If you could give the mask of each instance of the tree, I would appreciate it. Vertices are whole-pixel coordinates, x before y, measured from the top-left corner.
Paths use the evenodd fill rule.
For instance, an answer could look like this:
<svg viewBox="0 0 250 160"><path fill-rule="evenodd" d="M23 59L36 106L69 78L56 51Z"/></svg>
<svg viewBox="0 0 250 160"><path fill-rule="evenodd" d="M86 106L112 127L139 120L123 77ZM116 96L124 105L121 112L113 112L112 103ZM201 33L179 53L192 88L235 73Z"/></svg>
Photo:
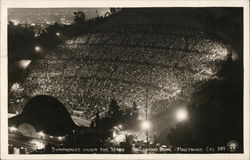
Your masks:
<svg viewBox="0 0 250 160"><path fill-rule="evenodd" d="M100 116L99 115L99 109L97 107L97 110L95 120L95 126L98 127L99 127Z"/></svg>
<svg viewBox="0 0 250 160"><path fill-rule="evenodd" d="M61 27L58 23L54 23L53 25L49 25L46 29L42 31L40 35L37 39L38 39L38 42L36 42L42 46L47 49L51 49L62 43L62 38L56 35L57 32L61 32L62 28Z"/></svg>
<svg viewBox="0 0 250 160"><path fill-rule="evenodd" d="M80 11L72 13L74 14L74 19L75 31L77 35L85 33L84 32L85 27L86 29L85 14L83 12Z"/></svg>
<svg viewBox="0 0 250 160"><path fill-rule="evenodd" d="M94 119L92 119L90 125L91 128L95 127L95 123Z"/></svg>
<svg viewBox="0 0 250 160"><path fill-rule="evenodd" d="M75 12L73 13L74 17L74 21L75 25L78 25L79 26L84 24L85 22L85 14L83 12L79 11L77 12Z"/></svg>
<svg viewBox="0 0 250 160"><path fill-rule="evenodd" d="M109 115L114 123L115 125L115 123L119 123L121 119L122 113L120 109L120 106L118 105L116 100L112 99L109 106Z"/></svg>
<svg viewBox="0 0 250 160"><path fill-rule="evenodd" d="M138 120L138 113L139 113L136 102L133 102L133 105L132 110L133 108L132 116L132 120Z"/></svg>
<svg viewBox="0 0 250 160"><path fill-rule="evenodd" d="M110 8L110 12L113 16L117 11L117 9L115 8Z"/></svg>

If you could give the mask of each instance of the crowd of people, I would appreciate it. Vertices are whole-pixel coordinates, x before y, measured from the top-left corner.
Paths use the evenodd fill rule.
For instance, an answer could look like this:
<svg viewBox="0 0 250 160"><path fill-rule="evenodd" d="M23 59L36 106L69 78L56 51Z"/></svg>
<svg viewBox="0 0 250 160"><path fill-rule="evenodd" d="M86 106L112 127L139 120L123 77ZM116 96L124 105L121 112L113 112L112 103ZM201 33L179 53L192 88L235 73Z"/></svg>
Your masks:
<svg viewBox="0 0 250 160"><path fill-rule="evenodd" d="M90 119L95 115L97 106L101 112L107 110L111 99L116 99L119 104L124 107L132 107L133 101L141 108L142 114L145 109L146 97L148 97L148 104L150 111L150 116L156 115L166 110L168 106L184 98L188 98L193 91L196 83L202 80L212 78L216 73L227 54L227 49L220 41L215 40L203 32L198 30L189 28L172 26L121 26L110 30L106 30L101 32L89 33L77 38L69 40L48 54L41 60L34 64L30 68L30 75L22 85L25 91L30 97L40 94L45 94L53 96L59 99L69 110L78 109L82 110L84 113L83 117ZM156 103L164 99L165 105L156 105Z"/></svg>

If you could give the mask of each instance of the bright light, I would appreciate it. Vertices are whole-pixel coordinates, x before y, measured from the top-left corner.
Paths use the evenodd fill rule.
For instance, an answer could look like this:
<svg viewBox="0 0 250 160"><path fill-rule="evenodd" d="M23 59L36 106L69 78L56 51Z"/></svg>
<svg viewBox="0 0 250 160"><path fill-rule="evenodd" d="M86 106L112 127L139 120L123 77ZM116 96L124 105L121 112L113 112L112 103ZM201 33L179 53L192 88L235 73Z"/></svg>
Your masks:
<svg viewBox="0 0 250 160"><path fill-rule="evenodd" d="M14 24L16 27L20 22L18 20L11 20Z"/></svg>
<svg viewBox="0 0 250 160"><path fill-rule="evenodd" d="M35 46L35 51L37 52L41 51L41 47L37 46Z"/></svg>
<svg viewBox="0 0 250 160"><path fill-rule="evenodd" d="M17 128L12 126L13 127L9 127L9 129L12 133L13 132L17 131Z"/></svg>
<svg viewBox="0 0 250 160"><path fill-rule="evenodd" d="M120 125L122 124L118 125L119 128L122 129L122 125Z"/></svg>
<svg viewBox="0 0 250 160"><path fill-rule="evenodd" d="M120 129L116 126L114 126L113 129L117 130Z"/></svg>
<svg viewBox="0 0 250 160"><path fill-rule="evenodd" d="M142 122L141 125L142 129L146 130L150 129L151 125L149 121L146 120Z"/></svg>
<svg viewBox="0 0 250 160"><path fill-rule="evenodd" d="M188 119L188 113L186 109L179 109L176 113L176 117L178 121L183 121Z"/></svg>
<svg viewBox="0 0 250 160"><path fill-rule="evenodd" d="M114 139L117 135L115 130L113 133L113 137Z"/></svg>
<svg viewBox="0 0 250 160"><path fill-rule="evenodd" d="M44 144L36 140L33 140L29 143L36 145L34 146L38 149L42 149L46 146Z"/></svg>
<svg viewBox="0 0 250 160"><path fill-rule="evenodd" d="M38 133L39 136L44 137L44 135L45 135L42 131Z"/></svg>
<svg viewBox="0 0 250 160"><path fill-rule="evenodd" d="M127 139L126 138L125 134L118 134L120 135L116 135L114 138L113 136L114 140L113 141L117 144L121 143L119 142L123 142Z"/></svg>
<svg viewBox="0 0 250 160"><path fill-rule="evenodd" d="M22 68L26 69L29 65L31 62L31 60L20 60L19 62L18 60L18 65Z"/></svg>
<svg viewBox="0 0 250 160"><path fill-rule="evenodd" d="M61 141L63 138L64 137L59 136L58 139L59 140Z"/></svg>
<svg viewBox="0 0 250 160"><path fill-rule="evenodd" d="M62 35L58 32L55 34L58 36Z"/></svg>

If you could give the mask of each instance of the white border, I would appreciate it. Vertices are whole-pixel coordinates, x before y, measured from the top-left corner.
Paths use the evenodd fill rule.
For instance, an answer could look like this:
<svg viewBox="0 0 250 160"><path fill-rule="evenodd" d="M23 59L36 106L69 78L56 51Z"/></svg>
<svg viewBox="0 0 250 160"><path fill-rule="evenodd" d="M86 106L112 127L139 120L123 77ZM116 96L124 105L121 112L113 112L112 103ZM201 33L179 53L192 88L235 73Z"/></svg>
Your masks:
<svg viewBox="0 0 250 160"><path fill-rule="evenodd" d="M1 34L0 73L0 83L1 95L0 99L1 127L1 151L1 159L41 159L155 159L159 160L168 159L197 159L208 160L212 159L223 160L225 159L230 160L249 160L249 95L249 87L250 83L249 78L249 11L249 0L186 0L140 0L136 1L126 0L78 0L39 0L3 0L1 3ZM51 155L8 155L8 148L7 107L7 42L7 8L47 8L78 7L91 7L95 8L102 7L111 7L109 6L116 7L218 7L222 6L227 7L244 7L244 78L244 154L218 154L220 153L212 154L134 154L130 155L108 154L69 154L59 155L55 154Z"/></svg>

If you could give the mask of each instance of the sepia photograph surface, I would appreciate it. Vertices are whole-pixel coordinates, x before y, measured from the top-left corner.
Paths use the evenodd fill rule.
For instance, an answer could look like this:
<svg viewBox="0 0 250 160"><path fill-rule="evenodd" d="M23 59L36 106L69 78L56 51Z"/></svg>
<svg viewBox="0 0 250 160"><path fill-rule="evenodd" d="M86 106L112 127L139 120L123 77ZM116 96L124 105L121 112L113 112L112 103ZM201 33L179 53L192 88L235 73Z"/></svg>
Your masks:
<svg viewBox="0 0 250 160"><path fill-rule="evenodd" d="M38 7L7 7L7 46L6 55L7 87L7 104L0 107L6 107L7 112L6 149L9 155L25 155L29 156L46 155L88 155L89 159L93 155L145 155L161 155L167 158L170 155L201 154L209 156L214 154L239 155L249 154L248 146L244 145L246 140L244 133L244 113L246 109L245 102L245 89L249 90L249 85L245 83L246 69L245 58L249 59L249 53L244 53L244 7L240 6L176 7L155 7L151 6L143 7L112 7Z"/></svg>

